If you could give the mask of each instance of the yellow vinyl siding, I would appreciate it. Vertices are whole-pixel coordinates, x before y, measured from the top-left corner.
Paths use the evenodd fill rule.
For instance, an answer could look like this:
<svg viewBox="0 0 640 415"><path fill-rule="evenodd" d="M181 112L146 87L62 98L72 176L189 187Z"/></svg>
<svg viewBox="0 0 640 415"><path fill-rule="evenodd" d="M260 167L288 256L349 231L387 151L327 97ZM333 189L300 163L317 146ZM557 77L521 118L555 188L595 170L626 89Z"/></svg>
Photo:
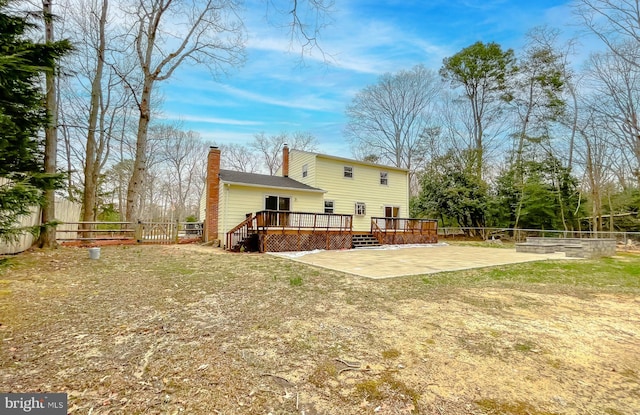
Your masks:
<svg viewBox="0 0 640 415"><path fill-rule="evenodd" d="M353 161L334 159L329 157L317 156L315 166L314 176L315 180L313 186L328 191L324 195L324 199L334 201L334 213L341 214L353 214L353 231L370 231L371 217L384 217L384 206L398 206L400 210L399 214L403 217L409 217L408 173L404 170ZM366 214L362 216L354 214L356 202L363 202L366 206ZM344 178L344 166L349 166L353 168L353 178ZM388 185L380 184L380 172L387 172Z"/></svg>
<svg viewBox="0 0 640 415"><path fill-rule="evenodd" d="M316 155L317 154L294 150L290 150L289 177L297 181L313 187L318 187L315 183L315 163ZM302 176L303 167L306 163L308 167L308 175L304 179Z"/></svg>
<svg viewBox="0 0 640 415"><path fill-rule="evenodd" d="M264 210L265 196L270 195L275 196L290 197L291 201L290 210L298 212L323 212L323 200L322 193L299 191L291 189L278 189L248 186L221 182L220 190L219 233L221 238L225 237L227 232L245 219L247 213L253 213Z"/></svg>

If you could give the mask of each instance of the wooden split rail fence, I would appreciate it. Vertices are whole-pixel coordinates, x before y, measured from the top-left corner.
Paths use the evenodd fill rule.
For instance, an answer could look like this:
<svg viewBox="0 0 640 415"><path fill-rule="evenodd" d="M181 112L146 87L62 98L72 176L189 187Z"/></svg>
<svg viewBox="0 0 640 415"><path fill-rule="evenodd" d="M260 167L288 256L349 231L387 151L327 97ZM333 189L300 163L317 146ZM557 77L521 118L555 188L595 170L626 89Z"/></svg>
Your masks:
<svg viewBox="0 0 640 415"><path fill-rule="evenodd" d="M58 226L56 232L56 240L61 241L84 241L88 242L101 241L135 241L139 243L170 244L188 240L200 240L202 236L203 223L199 222L144 222L140 221L136 223L128 222L66 222Z"/></svg>

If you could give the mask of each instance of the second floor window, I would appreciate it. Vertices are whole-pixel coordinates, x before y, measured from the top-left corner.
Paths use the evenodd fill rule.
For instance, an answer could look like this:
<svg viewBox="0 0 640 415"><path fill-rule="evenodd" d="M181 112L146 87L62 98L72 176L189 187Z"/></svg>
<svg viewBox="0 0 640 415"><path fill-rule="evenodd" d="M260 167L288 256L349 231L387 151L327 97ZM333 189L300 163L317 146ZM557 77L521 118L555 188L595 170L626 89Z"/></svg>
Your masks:
<svg viewBox="0 0 640 415"><path fill-rule="evenodd" d="M302 166L302 177L304 178L308 176L308 165L306 164Z"/></svg>
<svg viewBox="0 0 640 415"><path fill-rule="evenodd" d="M380 184L383 185L388 185L388 173L386 172L380 172Z"/></svg>
<svg viewBox="0 0 640 415"><path fill-rule="evenodd" d="M353 167L349 166L344 166L343 176L346 178L352 178L353 176Z"/></svg>

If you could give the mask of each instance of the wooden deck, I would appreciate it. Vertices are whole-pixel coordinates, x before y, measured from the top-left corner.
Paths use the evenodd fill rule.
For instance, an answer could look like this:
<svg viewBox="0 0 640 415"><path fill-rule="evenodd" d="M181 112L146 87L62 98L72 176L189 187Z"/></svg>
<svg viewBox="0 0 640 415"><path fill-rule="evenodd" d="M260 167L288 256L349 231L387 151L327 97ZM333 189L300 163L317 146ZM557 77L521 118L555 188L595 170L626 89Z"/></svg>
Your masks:
<svg viewBox="0 0 640 415"><path fill-rule="evenodd" d="M371 234L376 237L381 245L398 244L429 244L438 242L437 231L437 220L427 219L373 217L371 225Z"/></svg>
<svg viewBox="0 0 640 415"><path fill-rule="evenodd" d="M318 249L350 249L352 242L352 215L298 212L266 211L261 211L254 214L249 214L245 220L227 233L226 238L226 249L237 251L281 252L288 251L308 251Z"/></svg>
<svg viewBox="0 0 640 415"><path fill-rule="evenodd" d="M225 248L234 251L276 252L348 249L352 248L353 240L352 215L317 213L270 211L266 210L247 215L246 219L227 233ZM416 244L437 243L437 221L426 219L398 218L372 218L371 233L381 244Z"/></svg>

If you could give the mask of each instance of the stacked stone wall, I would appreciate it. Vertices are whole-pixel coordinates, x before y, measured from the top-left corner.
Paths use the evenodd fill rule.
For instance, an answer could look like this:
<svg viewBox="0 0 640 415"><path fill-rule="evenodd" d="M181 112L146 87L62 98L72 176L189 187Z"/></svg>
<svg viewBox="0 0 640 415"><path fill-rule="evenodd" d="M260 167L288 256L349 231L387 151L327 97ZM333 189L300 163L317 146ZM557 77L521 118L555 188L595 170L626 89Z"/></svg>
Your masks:
<svg viewBox="0 0 640 415"><path fill-rule="evenodd" d="M516 251L521 252L548 253L551 252L564 252L567 257L596 258L615 255L616 251L616 240L612 238L588 238L556 238L534 237L528 237L526 243L520 244L516 244Z"/></svg>

